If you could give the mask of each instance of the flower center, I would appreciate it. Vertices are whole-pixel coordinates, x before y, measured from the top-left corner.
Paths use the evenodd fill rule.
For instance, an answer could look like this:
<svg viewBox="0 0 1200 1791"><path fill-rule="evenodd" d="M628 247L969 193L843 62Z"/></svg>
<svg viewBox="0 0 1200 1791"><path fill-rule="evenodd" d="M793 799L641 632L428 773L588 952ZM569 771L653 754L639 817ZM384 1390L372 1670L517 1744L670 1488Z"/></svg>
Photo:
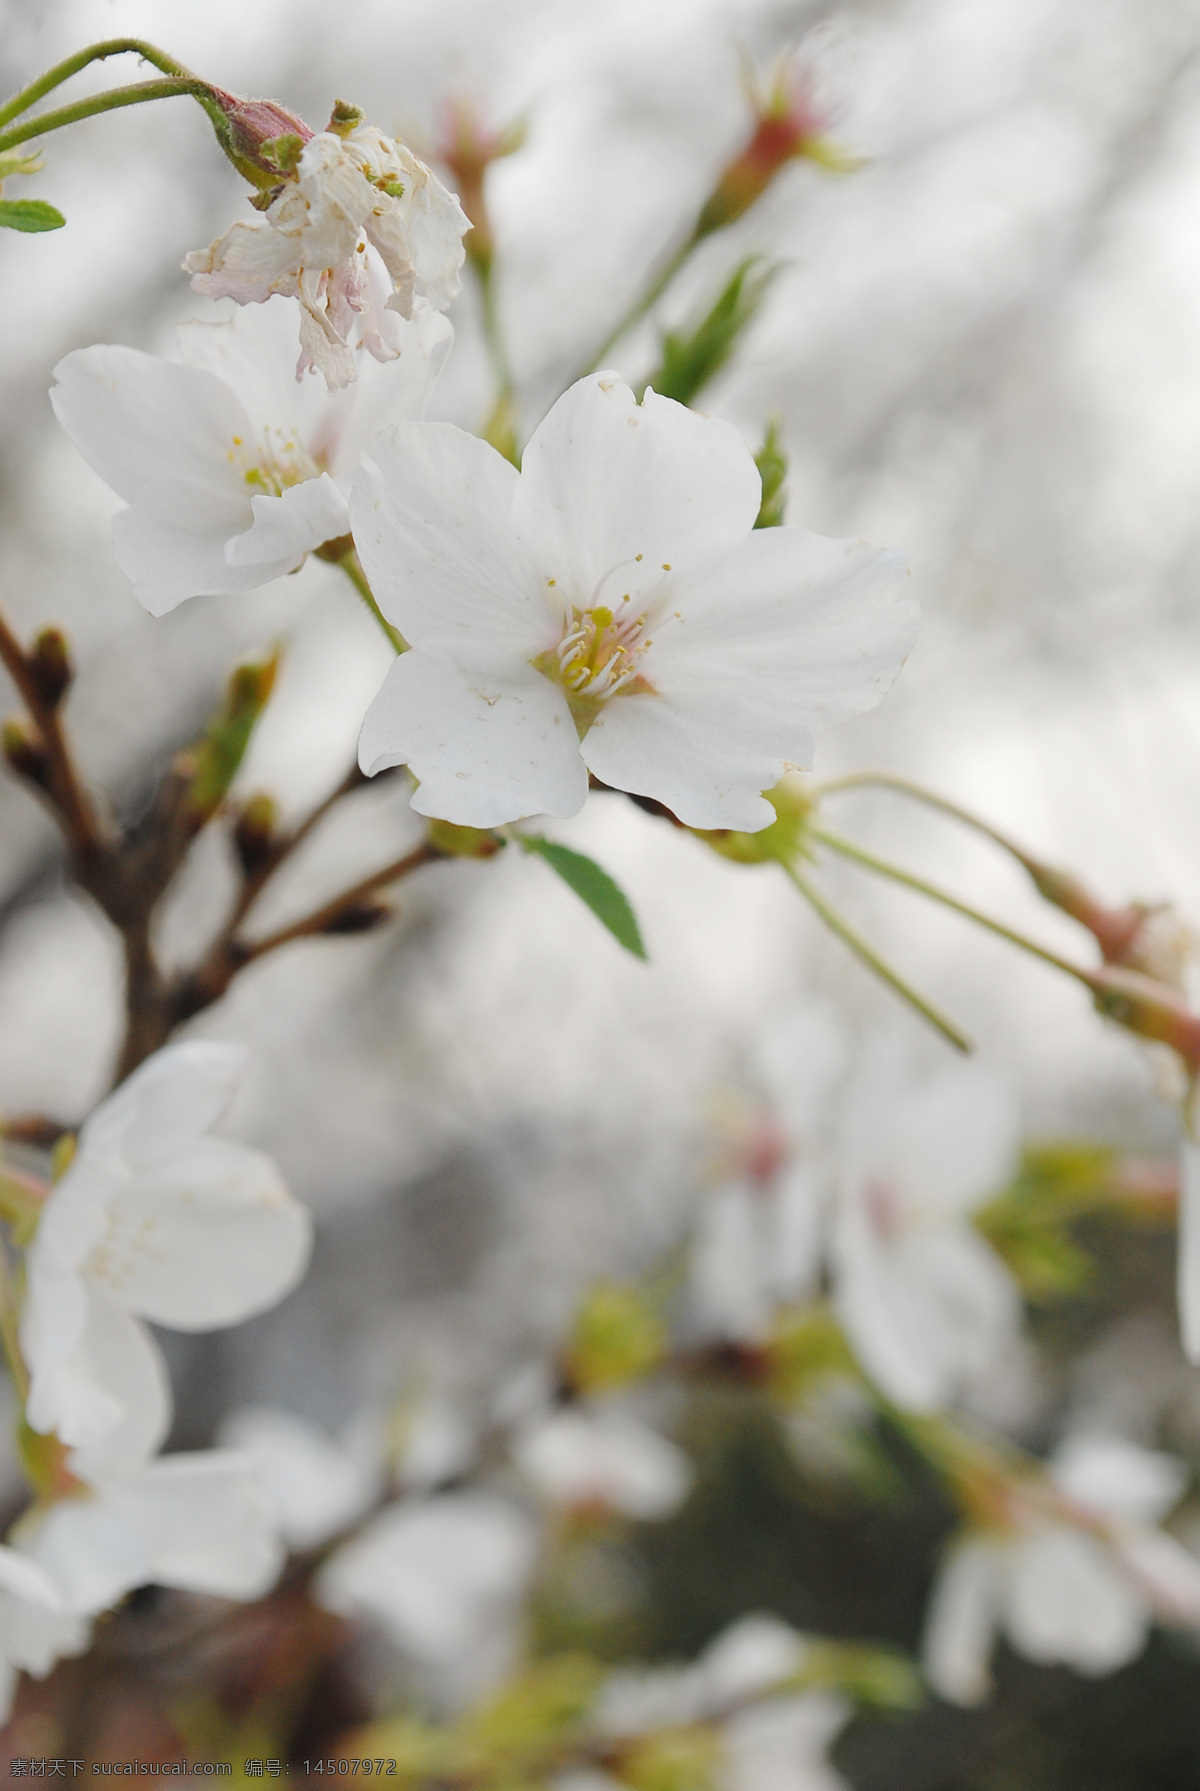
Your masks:
<svg viewBox="0 0 1200 1791"><path fill-rule="evenodd" d="M227 454L229 460L238 470L252 495L281 495L285 489L318 476L322 469L318 462L299 442L294 432L280 427L266 426L257 443L247 443L243 437L234 436Z"/></svg>
<svg viewBox="0 0 1200 1791"><path fill-rule="evenodd" d="M649 621L647 597L626 592L613 604L598 601L607 582L626 567L642 561L642 554L611 568L600 578L586 603L567 605L560 642L533 659L534 667L563 687L581 738L598 717L601 706L616 694L653 690L639 663L652 642L648 632ZM548 579L552 594L557 580ZM663 574L671 572L670 565L663 565Z"/></svg>

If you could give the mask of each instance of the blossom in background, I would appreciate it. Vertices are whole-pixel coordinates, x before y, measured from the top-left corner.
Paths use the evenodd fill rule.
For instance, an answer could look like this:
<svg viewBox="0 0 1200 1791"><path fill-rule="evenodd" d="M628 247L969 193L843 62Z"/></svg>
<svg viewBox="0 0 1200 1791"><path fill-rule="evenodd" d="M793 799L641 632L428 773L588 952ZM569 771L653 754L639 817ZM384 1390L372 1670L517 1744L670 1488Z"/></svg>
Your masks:
<svg viewBox="0 0 1200 1791"><path fill-rule="evenodd" d="M574 1408L557 1410L525 1424L517 1433L511 1452L516 1465L549 1502L578 1510L611 1510L644 1522L663 1519L679 1508L691 1488L693 1474L689 1460L677 1446L637 1419L617 1411Z"/></svg>
<svg viewBox="0 0 1200 1791"><path fill-rule="evenodd" d="M923 1646L925 1672L938 1695L961 1706L982 1702L990 1688L989 1660L996 1632L1003 1631L1015 1650L1041 1664L1066 1663L1085 1675L1101 1675L1116 1670L1141 1652L1151 1621L1193 1625L1200 1621L1200 1562L1173 1537L1154 1526L1177 1501L1189 1477L1182 1463L1116 1438L1076 1436L1048 1464L1051 1489L1013 1490L1006 1526L970 1532L951 1548L934 1588Z"/></svg>
<svg viewBox="0 0 1200 1791"><path fill-rule="evenodd" d="M283 170L280 190L263 215L237 221L206 249L188 254L183 264L197 293L254 305L281 294L298 299L301 353L297 376L317 368L332 391L356 378L356 344L380 360L392 359L401 351L389 326L391 313L410 319L421 306L443 312L458 291L464 256L462 236L471 226L457 199L404 144L385 137L374 126L319 132L304 143L294 168ZM390 292L371 279L369 249L374 250L386 272Z"/></svg>
<svg viewBox="0 0 1200 1791"><path fill-rule="evenodd" d="M719 1724L724 1783L733 1791L844 1791L845 1781L828 1765L827 1748L852 1714L849 1701L833 1692L815 1689L780 1696L803 1669L812 1644L779 1618L755 1612L735 1621L690 1665L616 1670L605 1681L592 1714L592 1727L609 1742L697 1724Z"/></svg>
<svg viewBox="0 0 1200 1791"><path fill-rule="evenodd" d="M812 999L770 1027L756 1044L749 1068L760 1100L749 1109L732 1142L730 1174L707 1201L698 1220L689 1266L691 1306L702 1329L739 1342L760 1343L767 1337L776 1308L811 1293L820 1269L826 1208L825 1119L830 1099L847 1066L848 1040L830 1004Z"/></svg>
<svg viewBox="0 0 1200 1791"><path fill-rule="evenodd" d="M129 505L112 520L114 552L140 603L155 616L166 613L190 596L249 591L297 568L308 552L349 533L348 489L364 446L381 427L421 416L453 336L449 322L431 311L408 323L389 319L400 359L385 365L373 363L351 390L331 397L309 382L297 387L286 368L287 310L282 306L237 312L228 321L182 325L177 362L122 346L100 345L72 352L57 365L51 399L59 421L92 468Z"/></svg>
<svg viewBox="0 0 1200 1791"><path fill-rule="evenodd" d="M328 1559L314 1584L318 1601L336 1613L373 1619L421 1674L431 1699L440 1704L458 1706L485 1692L501 1680L513 1664L519 1608L535 1562L536 1534L531 1520L512 1503L482 1491L463 1491L395 1503Z"/></svg>
<svg viewBox="0 0 1200 1791"><path fill-rule="evenodd" d="M971 1213L1002 1189L1016 1168L1020 1117L1007 1091L978 1066L953 1066L914 1084L882 1051L869 1057L843 1098L837 1129L835 1187L830 1245L836 1314L862 1366L884 1394L908 1410L933 1411L948 1404L967 1381L983 1372L1018 1335L1020 1292L1006 1266L970 1222Z"/></svg>
<svg viewBox="0 0 1200 1791"><path fill-rule="evenodd" d="M290 1549L305 1550L319 1546L358 1520L379 1494L383 1481L382 1455L364 1429L348 1445L337 1443L281 1408L244 1407L224 1420L217 1439L223 1446L240 1452L248 1460L270 1504L280 1534Z"/></svg>
<svg viewBox="0 0 1200 1791"><path fill-rule="evenodd" d="M83 1478L106 1474L153 1453L169 1428L170 1392L159 1349L141 1318L190 1332L232 1325L277 1303L303 1276L311 1246L311 1218L289 1195L272 1160L252 1148L209 1136L233 1096L246 1056L239 1047L205 1041L168 1046L144 1063L84 1124L72 1164L48 1195L26 1260L27 1294L20 1325L21 1348L31 1377L26 1419L36 1431L54 1431L74 1452L69 1466Z"/></svg>
<svg viewBox="0 0 1200 1791"><path fill-rule="evenodd" d="M355 483L350 507L355 541L380 607L414 649L398 658L365 717L359 759L368 774L405 762L419 783L412 805L421 813L485 828L535 814L574 815L586 800L589 770L611 786L661 800L689 826L759 830L776 818L761 792L779 782L787 766L810 764L813 731L863 712L882 699L916 638L917 605L900 595L906 574L899 555L789 527L754 530L762 483L738 430L648 391L641 405L615 374L596 374L579 381L557 401L526 447L520 473L489 445L448 424L403 424L379 436Z"/></svg>
<svg viewBox="0 0 1200 1791"><path fill-rule="evenodd" d="M9 1716L19 1669L42 1678L59 1658L83 1652L90 1637L90 1625L84 1617L66 1609L60 1589L42 1567L11 1548L0 1546L0 1723Z"/></svg>

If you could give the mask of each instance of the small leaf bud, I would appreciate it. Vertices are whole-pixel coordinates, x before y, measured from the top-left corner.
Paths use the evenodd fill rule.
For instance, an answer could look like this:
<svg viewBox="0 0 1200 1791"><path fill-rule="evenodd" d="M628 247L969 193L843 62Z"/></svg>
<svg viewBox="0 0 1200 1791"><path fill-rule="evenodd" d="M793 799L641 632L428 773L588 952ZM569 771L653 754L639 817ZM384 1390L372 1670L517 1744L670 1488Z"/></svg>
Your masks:
<svg viewBox="0 0 1200 1791"><path fill-rule="evenodd" d="M243 871L249 875L261 869L270 859L273 849L278 807L272 797L265 793L258 793L249 798L243 805L237 817L233 833L234 848Z"/></svg>
<svg viewBox="0 0 1200 1791"><path fill-rule="evenodd" d="M28 670L43 701L51 708L56 707L69 688L73 675L65 636L61 630L52 627L41 630L27 659Z"/></svg>
<svg viewBox="0 0 1200 1791"><path fill-rule="evenodd" d="M325 934L334 936L360 934L373 930L393 918L396 911L393 905L382 899L367 899L348 906L326 924L322 930Z"/></svg>
<svg viewBox="0 0 1200 1791"><path fill-rule="evenodd" d="M0 733L0 749L12 770L18 775L42 788L48 788L50 779L50 764L49 757L40 739L24 722L9 719Z"/></svg>

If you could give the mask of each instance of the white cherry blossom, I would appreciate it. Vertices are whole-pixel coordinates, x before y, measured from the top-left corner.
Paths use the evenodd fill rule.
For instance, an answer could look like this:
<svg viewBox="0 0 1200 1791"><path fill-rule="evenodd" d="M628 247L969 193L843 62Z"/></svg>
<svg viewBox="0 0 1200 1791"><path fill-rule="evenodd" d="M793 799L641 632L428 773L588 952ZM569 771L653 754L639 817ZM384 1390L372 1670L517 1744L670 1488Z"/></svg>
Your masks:
<svg viewBox="0 0 1200 1791"><path fill-rule="evenodd" d="M150 1583L238 1599L252 1599L270 1589L285 1558L268 1500L260 1488L251 1459L237 1452L213 1450L126 1463L123 1472L85 1475L77 1490L47 1506L36 1506L16 1525L14 1545L51 1579L67 1611L89 1618L105 1610L133 1588Z"/></svg>
<svg viewBox="0 0 1200 1791"><path fill-rule="evenodd" d="M183 324L178 333L179 359L170 360L123 346L99 345L70 353L56 366L51 401L62 426L90 465L127 505L112 521L114 553L139 602L153 615L163 615L191 596L250 591L298 568L308 553L349 533L348 492L363 448L384 425L421 416L453 337L448 321L430 311L408 324L389 314L387 326L398 360L370 364L352 390L331 397L310 381L298 386L287 368L288 308L282 304L237 312L225 322Z"/></svg>
<svg viewBox="0 0 1200 1791"><path fill-rule="evenodd" d="M926 1675L941 1697L964 1706L981 1702L990 1690L989 1660L996 1632L1003 1631L1015 1649L1039 1664L1066 1663L1085 1675L1102 1675L1116 1670L1141 1652L1151 1621L1193 1625L1200 1621L1200 1562L1168 1533L1154 1527L1184 1491L1188 1473L1179 1462L1116 1438L1080 1436L1071 1440L1048 1465L1052 1484L1063 1497L1056 1502L1034 1493L1012 1501L1010 1526L970 1532L950 1549L934 1589L922 1648Z"/></svg>
<svg viewBox="0 0 1200 1791"><path fill-rule="evenodd" d="M731 1791L851 1791L847 1780L828 1763L827 1750L853 1713L850 1702L832 1691L814 1690L792 1697L770 1699L734 1714L722 1727L722 1743L725 1760L725 1782Z"/></svg>
<svg viewBox="0 0 1200 1791"><path fill-rule="evenodd" d="M755 1612L742 1616L721 1631L692 1664L618 1669L606 1678L592 1712L592 1725L604 1736L636 1735L659 1729L725 1719L744 1705L780 1689L802 1671L810 1649L809 1640L777 1616Z"/></svg>
<svg viewBox="0 0 1200 1791"><path fill-rule="evenodd" d="M88 1620L66 1608L62 1592L44 1568L12 1548L0 1545L0 1723L8 1718L20 1670L42 1678L60 1658L82 1652L91 1636Z"/></svg>
<svg viewBox="0 0 1200 1791"><path fill-rule="evenodd" d="M1005 1186L1017 1166L1019 1118L1009 1094L982 1067L949 1066L922 1083L909 1078L889 1052L872 1053L848 1089L840 1112L831 1249L836 1314L866 1372L889 1398L911 1411L933 1411L948 1404L966 1383L984 1371L1017 1336L1020 1308L1017 1286L1005 1265L970 1222L971 1213Z"/></svg>
<svg viewBox="0 0 1200 1791"><path fill-rule="evenodd" d="M74 1450L71 1469L89 1479L149 1456L165 1436L170 1416L170 1392L158 1348L141 1319L184 1331L200 1331L234 1324L277 1303L303 1276L311 1246L311 1219L289 1195L271 1159L243 1145L210 1136L233 1096L246 1056L238 1046L190 1041L167 1047L145 1062L84 1124L72 1164L48 1195L26 1262L27 1295L20 1326L21 1346L31 1377L26 1419L35 1431L53 1431Z"/></svg>
<svg viewBox="0 0 1200 1791"><path fill-rule="evenodd" d="M754 530L762 484L738 430L648 391L642 404L613 373L581 379L557 401L526 447L521 473L486 443L446 424L401 425L379 436L355 483L350 507L355 540L380 607L413 648L393 665L363 724L359 760L367 773L405 762L420 784L412 803L419 813L489 827L535 814L574 815L586 800L589 771L613 787L659 799L692 827L759 830L776 817L761 792L779 781L788 765L810 765L814 732L872 708L889 688L916 636L917 605L900 594L906 576L900 556L786 527Z"/></svg>
<svg viewBox="0 0 1200 1791"><path fill-rule="evenodd" d="M356 378L356 344L381 361L400 352L388 325L391 314L411 318L420 307L443 312L458 291L464 256L462 237L470 225L457 199L404 144L385 137L373 126L360 126L342 135L330 130L312 136L304 146L296 168L264 214L236 222L205 250L188 254L183 264L196 291L213 298L231 297L240 304L258 304L280 294L298 299L301 354L298 373L318 368L332 391ZM382 290L370 279L369 249L379 255L391 291Z"/></svg>
<svg viewBox="0 0 1200 1791"><path fill-rule="evenodd" d="M757 1099L736 1128L731 1154L733 1172L706 1201L697 1225L689 1267L691 1305L701 1330L741 1342L764 1342L777 1307L812 1292L821 1266L826 1215L825 1121L830 1100L845 1071L849 1048L844 1031L829 1003L814 999L774 1023L757 1042L749 1067Z"/></svg>
<svg viewBox="0 0 1200 1791"><path fill-rule="evenodd" d="M437 1702L456 1706L488 1690L511 1668L516 1643L518 1610L534 1565L537 1534L529 1517L512 1503L483 1491L463 1491L404 1501L390 1507L330 1557L316 1580L317 1600L336 1613L373 1619L422 1675L430 1696Z"/></svg>
<svg viewBox="0 0 1200 1791"><path fill-rule="evenodd" d="M383 1461L374 1439L363 1426L348 1442L337 1443L281 1408L243 1407L223 1422L218 1439L224 1446L240 1451L250 1463L271 1506L279 1532L290 1549L305 1550L319 1546L358 1520L378 1495L383 1481Z"/></svg>
<svg viewBox="0 0 1200 1791"><path fill-rule="evenodd" d="M689 1459L676 1445L642 1422L620 1411L572 1408L555 1411L522 1427L511 1448L515 1463L548 1501L571 1508L603 1507L645 1522L665 1518L680 1506L690 1490L693 1476Z"/></svg>

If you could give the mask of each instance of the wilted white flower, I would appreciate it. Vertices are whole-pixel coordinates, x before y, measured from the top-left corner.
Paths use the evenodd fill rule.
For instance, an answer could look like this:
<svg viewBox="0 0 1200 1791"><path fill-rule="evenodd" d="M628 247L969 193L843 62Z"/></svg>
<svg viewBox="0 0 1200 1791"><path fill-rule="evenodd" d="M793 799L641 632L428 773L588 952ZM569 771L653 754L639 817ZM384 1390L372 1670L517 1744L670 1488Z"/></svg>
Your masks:
<svg viewBox="0 0 1200 1791"><path fill-rule="evenodd" d="M87 1475L77 1490L47 1506L34 1506L13 1532L16 1546L51 1578L67 1611L93 1617L137 1586L150 1583L238 1599L260 1597L278 1576L284 1553L268 1503L249 1460L238 1453L214 1450L128 1463L123 1473Z"/></svg>
<svg viewBox="0 0 1200 1791"><path fill-rule="evenodd" d="M760 830L776 818L761 792L779 782L787 766L811 763L812 733L874 706L890 686L916 636L917 605L899 595L906 574L900 556L786 527L754 530L762 482L738 430L648 391L642 405L614 374L596 374L579 381L558 400L528 443L520 473L488 444L447 424L402 425L379 436L355 483L350 509L355 539L377 601L413 648L393 665L363 724L359 760L367 773L405 762L420 783L412 804L421 813L484 828L536 814L574 815L586 801L589 771L616 788L659 799L692 827Z"/></svg>
<svg viewBox="0 0 1200 1791"><path fill-rule="evenodd" d="M238 1046L192 1041L167 1047L145 1062L84 1124L72 1164L48 1196L26 1259L27 1295L20 1326L21 1348L32 1379L26 1414L32 1429L52 1432L74 1449L71 1470L89 1479L151 1456L167 1432L171 1394L158 1349L141 1318L190 1332L234 1324L275 1304L303 1276L311 1246L311 1218L289 1195L272 1160L253 1149L209 1136L231 1100L246 1057Z"/></svg>
<svg viewBox="0 0 1200 1791"><path fill-rule="evenodd" d="M307 553L349 532L348 493L363 447L382 426L421 416L453 336L449 322L432 311L408 323L389 315L387 328L400 358L388 365L372 363L351 391L331 397L308 381L298 387L287 369L288 316L283 305L238 312L226 322L184 324L178 332L179 358L176 362L122 346L100 345L72 352L57 365L51 399L59 421L89 464L129 506L112 520L114 553L139 602L153 615L163 615L191 596L250 591L299 567Z"/></svg>
<svg viewBox="0 0 1200 1791"><path fill-rule="evenodd" d="M515 1505L485 1492L463 1491L394 1504L329 1558L315 1582L318 1600L336 1613L370 1617L383 1627L404 1655L425 1673L431 1695L440 1702L456 1704L477 1695L502 1678L512 1661L517 1613L535 1561L536 1537L533 1523Z"/></svg>
<svg viewBox="0 0 1200 1791"><path fill-rule="evenodd" d="M76 1654L86 1648L91 1628L85 1618L67 1609L60 1589L42 1567L11 1548L0 1546L0 1723L8 1718L20 1669L38 1677L44 1676L59 1658Z"/></svg>
<svg viewBox="0 0 1200 1791"><path fill-rule="evenodd" d="M263 302L278 294L298 298L301 353L298 374L318 368L332 391L355 379L355 343L383 361L400 352L388 327L389 312L410 319L419 305L443 312L457 292L464 258L462 237L470 225L457 199L407 147L366 125L341 133L326 130L305 142L297 166L263 216L237 221L205 250L190 253L183 262L195 290L212 298L231 297L240 304ZM392 289L386 296L371 285L367 245L379 255Z"/></svg>
<svg viewBox="0 0 1200 1791"><path fill-rule="evenodd" d="M1048 1465L1061 1500L1013 1498L1011 1528L972 1532L951 1548L935 1586L922 1647L926 1674L941 1697L964 1706L981 1702L990 1689L989 1660L996 1631L1003 1630L1014 1648L1037 1663L1066 1663L1085 1675L1104 1675L1124 1665L1141 1650L1151 1621L1200 1622L1200 1563L1174 1538L1153 1526L1179 1498L1188 1477L1182 1464L1117 1438L1073 1438Z"/></svg>
<svg viewBox="0 0 1200 1791"><path fill-rule="evenodd" d="M967 1380L983 1371L1016 1335L1020 1308L1018 1290L1006 1266L971 1224L969 1214L1002 1189L1015 1169L1019 1137L1018 1114L1006 1091L977 1066L953 1066L915 1085L883 1058L868 1063L849 1088L840 1116L832 1240L835 1311L864 1369L888 1397L909 1410L934 1411L949 1402Z"/></svg>
<svg viewBox="0 0 1200 1791"><path fill-rule="evenodd" d="M751 1069L765 1102L753 1112L734 1143L733 1175L707 1200L697 1225L690 1262L690 1298L701 1328L738 1341L759 1343L767 1336L775 1308L809 1294L817 1280L824 1244L826 1177L822 1148L826 1109L847 1061L846 1034L828 1004L815 999L768 1029L754 1051Z"/></svg>
<svg viewBox="0 0 1200 1791"><path fill-rule="evenodd" d="M272 1509L279 1532L290 1549L304 1550L319 1546L359 1519L378 1495L384 1478L381 1453L365 1433L354 1438L351 1445L338 1444L284 1410L270 1407L245 1407L229 1416L221 1426L219 1440L224 1446L240 1452L251 1464Z"/></svg>
<svg viewBox="0 0 1200 1791"><path fill-rule="evenodd" d="M690 1461L677 1446L637 1419L615 1411L596 1411L574 1408L555 1411L521 1428L512 1448L514 1462L548 1501L574 1508L601 1507L641 1520L663 1519L675 1511L687 1496L693 1477Z"/></svg>

